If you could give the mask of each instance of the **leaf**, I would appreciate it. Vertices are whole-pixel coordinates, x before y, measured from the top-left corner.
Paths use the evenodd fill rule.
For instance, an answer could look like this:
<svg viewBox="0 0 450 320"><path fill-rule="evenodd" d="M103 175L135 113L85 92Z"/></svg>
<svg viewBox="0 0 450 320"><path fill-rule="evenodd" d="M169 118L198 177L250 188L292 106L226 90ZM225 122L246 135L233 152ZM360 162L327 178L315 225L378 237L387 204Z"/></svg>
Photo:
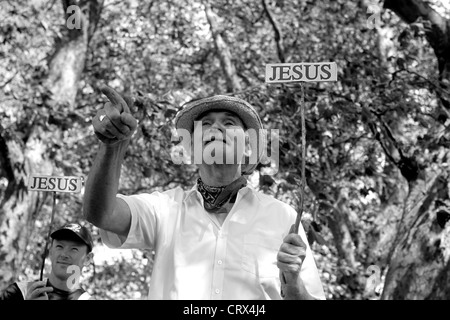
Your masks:
<svg viewBox="0 0 450 320"><path fill-rule="evenodd" d="M318 244L323 245L329 247L328 243L327 242L322 236L323 235L319 235L321 234L317 232L312 229L313 234L315 239Z"/></svg>

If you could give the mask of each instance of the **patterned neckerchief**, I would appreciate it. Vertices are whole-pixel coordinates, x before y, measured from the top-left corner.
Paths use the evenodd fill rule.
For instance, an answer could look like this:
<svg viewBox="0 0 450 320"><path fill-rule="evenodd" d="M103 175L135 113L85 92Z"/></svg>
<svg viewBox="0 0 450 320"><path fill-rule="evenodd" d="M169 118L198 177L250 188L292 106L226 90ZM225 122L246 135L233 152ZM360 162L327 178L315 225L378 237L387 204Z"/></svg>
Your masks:
<svg viewBox="0 0 450 320"><path fill-rule="evenodd" d="M204 207L207 211L211 212L215 212L228 202L234 202L236 198L237 194L239 190L247 185L247 181L245 177L242 176L237 179L228 185L224 186L216 187L207 185L202 182L201 178L198 178L197 183L197 190L201 193L204 200Z"/></svg>

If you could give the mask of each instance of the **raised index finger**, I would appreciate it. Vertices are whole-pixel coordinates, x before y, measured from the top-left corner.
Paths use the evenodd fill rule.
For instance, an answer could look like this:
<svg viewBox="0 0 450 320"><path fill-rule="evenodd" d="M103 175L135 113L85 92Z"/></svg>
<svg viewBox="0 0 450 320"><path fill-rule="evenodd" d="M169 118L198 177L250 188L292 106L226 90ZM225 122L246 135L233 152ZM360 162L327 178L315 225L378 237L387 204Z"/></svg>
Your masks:
<svg viewBox="0 0 450 320"><path fill-rule="evenodd" d="M122 106L123 109L119 109L119 113L123 111L127 113L131 113L129 108L127 104L120 94L118 93L112 88L108 86L104 85L103 84L101 88L102 93L106 95L113 105Z"/></svg>

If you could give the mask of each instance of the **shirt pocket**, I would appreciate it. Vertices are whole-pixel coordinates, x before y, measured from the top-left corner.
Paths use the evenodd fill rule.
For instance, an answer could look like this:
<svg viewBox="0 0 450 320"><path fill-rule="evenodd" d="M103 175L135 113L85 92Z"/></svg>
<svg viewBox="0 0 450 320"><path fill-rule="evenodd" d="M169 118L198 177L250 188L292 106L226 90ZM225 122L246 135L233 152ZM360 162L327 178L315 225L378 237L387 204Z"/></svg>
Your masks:
<svg viewBox="0 0 450 320"><path fill-rule="evenodd" d="M246 271L260 278L273 277L279 277L279 270L277 266L277 254L282 243L281 239L258 235L253 235L249 234L244 236L244 238L242 268Z"/></svg>

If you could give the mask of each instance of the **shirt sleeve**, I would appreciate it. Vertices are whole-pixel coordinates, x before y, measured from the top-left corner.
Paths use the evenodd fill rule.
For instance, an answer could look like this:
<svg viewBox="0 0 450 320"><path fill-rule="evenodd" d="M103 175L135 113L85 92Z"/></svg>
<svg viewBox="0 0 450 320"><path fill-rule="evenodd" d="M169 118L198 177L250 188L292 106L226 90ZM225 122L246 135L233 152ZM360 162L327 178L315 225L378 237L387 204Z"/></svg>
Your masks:
<svg viewBox="0 0 450 320"><path fill-rule="evenodd" d="M15 301L19 301L24 300L24 298L21 291L16 283L14 283L10 285L1 293L0 294L0 301L6 300Z"/></svg>
<svg viewBox="0 0 450 320"><path fill-rule="evenodd" d="M125 242L122 242L118 235L112 232L101 229L99 231L103 243L110 248L131 249L142 249L153 248L156 236L156 230L158 222L158 218L161 205L161 200L157 192L149 194L142 194L127 196L119 194L116 197L125 201L130 208L131 216L131 224L129 232Z"/></svg>

